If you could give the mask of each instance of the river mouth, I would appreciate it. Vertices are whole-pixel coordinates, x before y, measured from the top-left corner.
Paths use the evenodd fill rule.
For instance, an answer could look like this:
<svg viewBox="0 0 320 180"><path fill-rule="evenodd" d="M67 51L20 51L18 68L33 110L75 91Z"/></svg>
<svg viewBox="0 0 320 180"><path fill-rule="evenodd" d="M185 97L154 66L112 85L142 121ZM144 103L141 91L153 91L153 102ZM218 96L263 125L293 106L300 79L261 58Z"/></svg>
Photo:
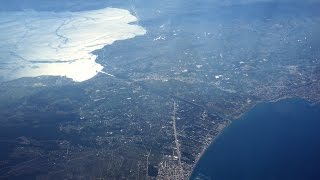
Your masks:
<svg viewBox="0 0 320 180"><path fill-rule="evenodd" d="M193 173L191 179L255 179L319 179L320 177L318 162L320 162L320 156L318 153L320 150L320 143L318 140L320 136L319 127L320 129L320 105L311 106L308 102L298 99L280 100L275 103L266 103L260 104L247 113L240 119L232 123L223 133L208 149L199 162Z"/></svg>

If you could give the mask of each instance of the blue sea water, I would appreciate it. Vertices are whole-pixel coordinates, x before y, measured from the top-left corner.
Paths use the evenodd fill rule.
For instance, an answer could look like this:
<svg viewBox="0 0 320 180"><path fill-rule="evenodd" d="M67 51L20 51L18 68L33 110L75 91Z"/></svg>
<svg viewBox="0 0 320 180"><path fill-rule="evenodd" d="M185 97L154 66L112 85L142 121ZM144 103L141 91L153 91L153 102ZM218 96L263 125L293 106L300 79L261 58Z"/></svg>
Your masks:
<svg viewBox="0 0 320 180"><path fill-rule="evenodd" d="M290 99L281 101L274 103L266 103L260 104L244 115L241 119L234 121L210 147L201 159L195 169L191 179L237 180L315 180L320 179L320 105L311 106L308 102L296 99Z"/></svg>

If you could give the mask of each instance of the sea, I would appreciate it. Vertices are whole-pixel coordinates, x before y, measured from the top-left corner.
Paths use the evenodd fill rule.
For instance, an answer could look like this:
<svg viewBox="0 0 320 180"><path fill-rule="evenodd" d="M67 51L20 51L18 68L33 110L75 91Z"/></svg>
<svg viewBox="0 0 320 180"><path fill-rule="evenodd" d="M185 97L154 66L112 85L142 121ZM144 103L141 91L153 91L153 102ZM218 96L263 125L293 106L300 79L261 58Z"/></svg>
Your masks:
<svg viewBox="0 0 320 180"><path fill-rule="evenodd" d="M320 105L313 105L309 102L299 99L288 99L270 103L262 103L258 105L230 125L207 150L198 163L190 179L217 180L320 180Z"/></svg>

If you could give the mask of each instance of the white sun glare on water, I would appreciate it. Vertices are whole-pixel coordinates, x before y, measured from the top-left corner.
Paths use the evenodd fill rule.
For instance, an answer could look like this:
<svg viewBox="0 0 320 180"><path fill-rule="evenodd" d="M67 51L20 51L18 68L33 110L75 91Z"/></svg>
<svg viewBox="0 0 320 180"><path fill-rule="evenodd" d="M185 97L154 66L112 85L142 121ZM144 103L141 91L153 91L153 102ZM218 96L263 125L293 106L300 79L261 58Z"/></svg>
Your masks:
<svg viewBox="0 0 320 180"><path fill-rule="evenodd" d="M132 15L126 10L114 8L104 8L106 9L78 12L42 12L32 11L10 12L0 12L0 80L10 80L25 77L33 77L45 75L60 76L65 76L79 82L87 80L93 77L103 69L103 66L95 62L96 56L91 53L95 50L100 49L107 45L111 44L115 41L129 39L139 35L143 35L147 32L142 26L131 24L137 21L136 17Z"/></svg>

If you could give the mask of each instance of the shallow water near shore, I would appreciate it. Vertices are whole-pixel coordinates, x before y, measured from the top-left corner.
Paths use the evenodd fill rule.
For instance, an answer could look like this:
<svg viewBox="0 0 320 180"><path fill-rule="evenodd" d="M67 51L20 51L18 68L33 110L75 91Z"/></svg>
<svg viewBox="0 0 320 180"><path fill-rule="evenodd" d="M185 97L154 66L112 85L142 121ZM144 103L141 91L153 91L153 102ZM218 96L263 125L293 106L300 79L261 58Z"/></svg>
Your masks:
<svg viewBox="0 0 320 180"><path fill-rule="evenodd" d="M320 179L320 168L319 164L320 160L320 143L319 139L320 135L320 105L311 106L308 102L302 100L292 99L279 101L275 103L264 103L258 105L238 120L233 122L213 144L208 149L199 162L192 175L191 179L213 179L217 180L236 179L244 180L257 179L283 179Z"/></svg>

